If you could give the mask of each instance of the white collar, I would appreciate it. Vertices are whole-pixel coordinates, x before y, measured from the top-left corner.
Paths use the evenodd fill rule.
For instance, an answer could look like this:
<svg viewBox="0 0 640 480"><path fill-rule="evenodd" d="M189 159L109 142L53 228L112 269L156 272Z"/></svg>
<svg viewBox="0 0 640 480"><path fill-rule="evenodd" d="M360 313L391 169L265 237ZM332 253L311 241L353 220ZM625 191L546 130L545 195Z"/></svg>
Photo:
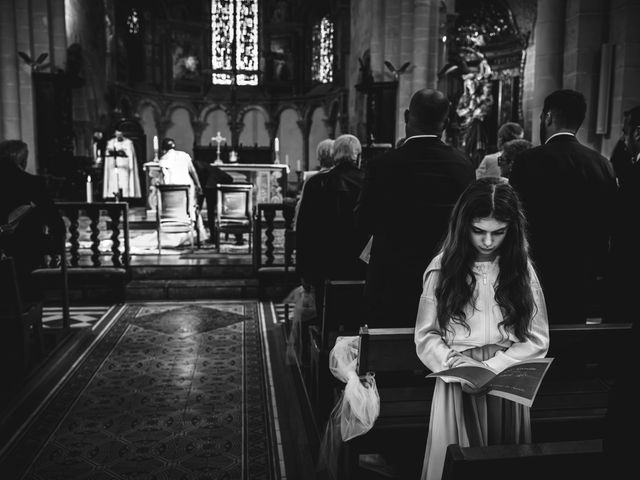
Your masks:
<svg viewBox="0 0 640 480"><path fill-rule="evenodd" d="M575 137L575 133L569 132L559 132L550 136L545 142L546 145L552 138L562 135L567 135Z"/></svg>
<svg viewBox="0 0 640 480"><path fill-rule="evenodd" d="M440 138L440 136L432 134L425 134L421 135L415 135L407 138L403 143L403 144L412 139L419 138Z"/></svg>

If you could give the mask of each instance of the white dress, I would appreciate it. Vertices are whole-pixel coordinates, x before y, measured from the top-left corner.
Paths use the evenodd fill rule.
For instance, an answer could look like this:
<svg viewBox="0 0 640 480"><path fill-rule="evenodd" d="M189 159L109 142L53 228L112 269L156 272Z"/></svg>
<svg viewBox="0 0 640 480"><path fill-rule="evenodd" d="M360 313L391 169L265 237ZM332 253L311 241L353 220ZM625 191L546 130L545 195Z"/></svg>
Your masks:
<svg viewBox="0 0 640 480"><path fill-rule="evenodd" d="M467 354L498 372L520 361L545 357L549 344L548 318L542 290L534 270L530 267L531 285L535 303L534 315L531 324L531 339L521 342L511 333L498 326L503 318L499 307L495 301L494 285L499 273L498 258L492 262L476 262L474 269L476 280L476 309L469 307L466 312L469 329L453 324L453 332L442 332L437 320L435 290L439 275L441 254L431 262L425 273L423 292L420 300L415 331L416 352L423 363L433 372L445 369L444 360L451 349ZM463 447L502 444L531 443L529 408L511 401L488 395L470 395L462 392L461 384L437 378L432 401L427 443L421 480L440 480L448 444L458 444Z"/></svg>
<svg viewBox="0 0 640 480"><path fill-rule="evenodd" d="M196 204L197 200L196 191L196 186L193 179L190 174L190 167L194 168L190 155L184 152L171 149L162 156L159 161L163 174L163 183L168 184L177 185L184 184L189 185L189 208L191 219L196 220Z"/></svg>

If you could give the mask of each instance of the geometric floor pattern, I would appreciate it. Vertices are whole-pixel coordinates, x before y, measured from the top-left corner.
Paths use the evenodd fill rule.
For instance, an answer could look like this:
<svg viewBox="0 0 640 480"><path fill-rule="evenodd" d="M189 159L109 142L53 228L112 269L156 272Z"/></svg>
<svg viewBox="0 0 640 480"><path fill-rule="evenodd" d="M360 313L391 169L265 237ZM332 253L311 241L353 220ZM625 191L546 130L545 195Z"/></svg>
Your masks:
<svg viewBox="0 0 640 480"><path fill-rule="evenodd" d="M265 383L264 356L257 302L237 302L129 304L112 323L75 370L13 443L0 461L1 478L36 480L110 479L115 480L182 480L275 479L279 476L269 412L270 405Z"/></svg>
<svg viewBox="0 0 640 480"><path fill-rule="evenodd" d="M112 306L70 306L70 325L72 329L77 329L81 328L92 327L109 312ZM62 327L62 307L44 307L42 316L43 328L58 328Z"/></svg>

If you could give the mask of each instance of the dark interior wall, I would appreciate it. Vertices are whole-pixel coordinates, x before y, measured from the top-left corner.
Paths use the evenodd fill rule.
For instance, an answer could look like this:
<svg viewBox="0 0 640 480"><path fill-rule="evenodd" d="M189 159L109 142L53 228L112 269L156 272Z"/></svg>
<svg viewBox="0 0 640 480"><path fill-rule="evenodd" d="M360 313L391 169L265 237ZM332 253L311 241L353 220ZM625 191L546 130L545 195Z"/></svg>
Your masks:
<svg viewBox="0 0 640 480"><path fill-rule="evenodd" d="M105 122L108 115L108 107L105 99L110 71L111 53L107 48L107 33L112 31L112 21L106 9L103 0L88 2L81 0L66 0L66 22L68 51L65 69L70 78L72 89L73 116L75 140L75 155L91 155L91 134L94 129Z"/></svg>

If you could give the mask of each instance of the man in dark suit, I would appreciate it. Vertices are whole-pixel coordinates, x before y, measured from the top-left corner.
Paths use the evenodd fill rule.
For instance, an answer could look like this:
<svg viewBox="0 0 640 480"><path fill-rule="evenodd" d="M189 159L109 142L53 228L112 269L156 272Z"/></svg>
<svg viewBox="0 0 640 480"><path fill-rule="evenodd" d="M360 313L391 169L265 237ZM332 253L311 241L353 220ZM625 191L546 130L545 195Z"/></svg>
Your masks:
<svg viewBox="0 0 640 480"><path fill-rule="evenodd" d="M21 293L24 300L40 300L41 293L30 279L31 272L41 265L45 253L51 251L52 242L57 242L60 246L65 232L65 226L48 192L43 178L23 171L26 167L28 155L28 146L20 140L7 140L0 143L0 225L7 225L11 220L16 209L31 206L12 231L4 235L0 239L2 249L6 255L13 257Z"/></svg>
<svg viewBox="0 0 640 480"><path fill-rule="evenodd" d="M367 236L356 229L353 211L362 187L364 173L357 167L361 154L361 144L354 135L345 134L338 137L333 144L333 152L334 166L311 177L306 181L298 212L296 223L296 269L306 286L313 286L315 292L317 313L320 317L325 279L364 279L366 265L358 257L367 242Z"/></svg>
<svg viewBox="0 0 640 480"><path fill-rule="evenodd" d="M617 185L613 169L609 161L597 152L579 143L575 135L585 118L586 102L582 94L572 90L558 90L546 97L540 119L540 138L542 145L524 152L516 157L509 180L520 195L529 222L532 257L537 266L545 295L550 323L584 323L589 315L601 313L593 310L592 299L602 294L603 285L598 285L597 278L604 275L609 258L609 244L613 226L614 204L617 194Z"/></svg>
<svg viewBox="0 0 640 480"><path fill-rule="evenodd" d="M207 221L209 229L209 242L214 243L216 238L215 231L215 220L217 205L217 184L228 184L233 183L233 177L229 174L218 167L205 161L197 160L194 163L204 194L198 198L198 210L201 211L204 200L206 199L207 205Z"/></svg>
<svg viewBox="0 0 640 480"><path fill-rule="evenodd" d="M422 287L422 276L428 264L436 253L447 227L450 213L459 195L475 178L474 168L464 154L440 141L451 105L443 93L436 90L424 89L415 93L405 114L406 138L400 147L371 160L366 166L364 186L355 212L357 221L363 230L373 237L366 279L365 295L369 309L369 327L414 327Z"/></svg>

